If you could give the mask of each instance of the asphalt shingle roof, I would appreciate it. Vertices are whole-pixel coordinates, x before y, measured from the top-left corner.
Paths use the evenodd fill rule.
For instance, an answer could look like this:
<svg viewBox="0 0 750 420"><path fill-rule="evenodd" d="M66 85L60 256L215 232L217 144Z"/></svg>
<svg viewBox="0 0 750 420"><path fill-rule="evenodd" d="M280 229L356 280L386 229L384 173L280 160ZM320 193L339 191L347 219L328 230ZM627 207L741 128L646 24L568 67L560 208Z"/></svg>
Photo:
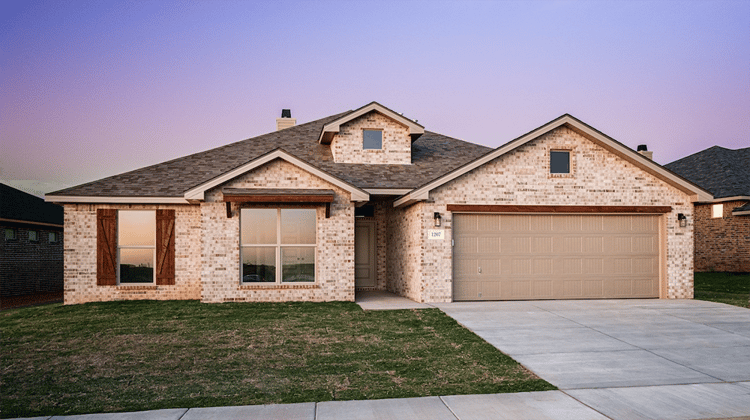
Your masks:
<svg viewBox="0 0 750 420"><path fill-rule="evenodd" d="M38 222L63 225L64 214L64 210L62 206L46 202L42 199L4 184L0 184L0 218L33 222Z"/></svg>
<svg viewBox="0 0 750 420"><path fill-rule="evenodd" d="M73 196L103 196L182 197L185 192L273 150L279 148L312 165L360 188L416 188L491 151L491 148L467 142L427 131L412 144L412 165L350 164L334 163L330 146L319 144L317 140L324 125L351 112L343 113L191 155L95 181L50 193L48 195Z"/></svg>
<svg viewBox="0 0 750 420"><path fill-rule="evenodd" d="M665 165L666 168L696 184L712 193L715 198L738 196L750 196L750 148L744 148L735 150L715 146Z"/></svg>

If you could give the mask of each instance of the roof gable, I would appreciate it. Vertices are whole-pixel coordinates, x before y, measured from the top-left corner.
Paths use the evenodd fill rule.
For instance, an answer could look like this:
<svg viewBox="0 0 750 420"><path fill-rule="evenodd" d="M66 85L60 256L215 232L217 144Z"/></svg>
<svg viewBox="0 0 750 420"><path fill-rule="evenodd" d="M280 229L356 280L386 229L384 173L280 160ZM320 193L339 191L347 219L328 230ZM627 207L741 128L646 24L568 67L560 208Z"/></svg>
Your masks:
<svg viewBox="0 0 750 420"><path fill-rule="evenodd" d="M428 199L430 191L507 153L518 148L559 127L566 126L618 156L632 163L640 168L684 192L690 194L693 201L700 201L712 199L709 193L696 185L680 177L644 156L568 114L564 114L556 119L511 141L468 163L445 174L415 189L397 200L393 205L398 206L407 205L414 202Z"/></svg>
<svg viewBox="0 0 750 420"><path fill-rule="evenodd" d="M263 165L276 159L281 159L306 171L350 193L352 201L369 201L369 194L361 189L326 172L319 169L279 148L274 150L232 170L199 185L185 192L183 197L187 200L204 200L204 196L206 191Z"/></svg>
<svg viewBox="0 0 750 420"><path fill-rule="evenodd" d="M424 127L409 119L373 101L373 102L348 113L324 125L321 131L318 141L321 144L330 144L334 135L340 131L341 125L374 111L379 113L408 128L412 143L424 133Z"/></svg>

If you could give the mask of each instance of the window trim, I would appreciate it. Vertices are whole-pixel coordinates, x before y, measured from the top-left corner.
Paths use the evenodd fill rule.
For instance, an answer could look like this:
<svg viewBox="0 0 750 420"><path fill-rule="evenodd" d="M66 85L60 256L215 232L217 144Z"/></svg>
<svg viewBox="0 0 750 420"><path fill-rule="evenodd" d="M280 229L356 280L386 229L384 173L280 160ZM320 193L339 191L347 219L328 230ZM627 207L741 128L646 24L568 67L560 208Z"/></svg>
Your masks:
<svg viewBox="0 0 750 420"><path fill-rule="evenodd" d="M572 175L572 155L571 150L559 149L550 149L549 156L549 175ZM553 172L552 163L552 159L553 153L566 153L568 158L567 161L567 172Z"/></svg>
<svg viewBox="0 0 750 420"><path fill-rule="evenodd" d="M271 287L293 285L316 285L318 280L317 271L318 216L318 211L317 207L313 208L303 207L240 207L239 218L239 276L240 286L264 286ZM276 244L242 244L242 210L259 210L261 209L276 210ZM315 216L315 244L288 244L282 243L281 226L281 210L310 210L314 212ZM243 248L265 248L274 247L275 257L275 280L273 283L269 282L247 282L243 280L243 258L242 254ZM282 248L301 248L303 247L308 248L313 248L314 278L312 282L284 282L282 277L283 273Z"/></svg>
<svg viewBox="0 0 750 420"><path fill-rule="evenodd" d="M723 211L724 213L723 203L717 203L712 205L711 210L711 217L712 219L716 219L723 218ZM717 214L718 211L718 216Z"/></svg>
<svg viewBox="0 0 750 420"><path fill-rule="evenodd" d="M380 151L384 150L383 146L384 140L384 130L381 128L363 128L362 131L362 141L363 139L362 147L363 145L362 150L367 150ZM367 131L380 132L380 147L378 148L371 148L365 147L365 132Z"/></svg>
<svg viewBox="0 0 750 420"><path fill-rule="evenodd" d="M148 209L117 209L116 228L116 257L117 261L116 266L116 285L129 286L137 286L141 285L148 286L156 286L156 273L157 271L156 262L157 257L156 252L156 225L154 231L154 246L138 245L134 245L120 246L120 216L121 212L131 212L135 211L144 212L153 212L154 223L156 223L156 210ZM122 282L120 270L121 264L121 249L152 249L153 264L152 271L153 269L152 281L148 283L128 282Z"/></svg>

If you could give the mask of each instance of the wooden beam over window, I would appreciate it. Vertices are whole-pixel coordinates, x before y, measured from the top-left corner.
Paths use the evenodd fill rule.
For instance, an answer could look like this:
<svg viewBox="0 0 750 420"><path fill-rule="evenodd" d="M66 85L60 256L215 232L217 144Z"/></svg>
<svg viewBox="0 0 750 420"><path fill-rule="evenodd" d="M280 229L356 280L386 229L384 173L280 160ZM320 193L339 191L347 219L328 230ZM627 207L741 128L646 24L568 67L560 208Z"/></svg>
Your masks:
<svg viewBox="0 0 750 420"><path fill-rule="evenodd" d="M280 204L308 204L321 205L325 204L326 208L326 218L330 218L330 205L334 200L335 194L333 190L325 189L254 189L224 188L222 191L223 199L227 204L227 215L231 218L230 203Z"/></svg>
<svg viewBox="0 0 750 420"><path fill-rule="evenodd" d="M672 206L582 206L560 205L480 205L458 204L448 204L447 210L453 212L499 213L630 213L653 214L662 214L671 212Z"/></svg>

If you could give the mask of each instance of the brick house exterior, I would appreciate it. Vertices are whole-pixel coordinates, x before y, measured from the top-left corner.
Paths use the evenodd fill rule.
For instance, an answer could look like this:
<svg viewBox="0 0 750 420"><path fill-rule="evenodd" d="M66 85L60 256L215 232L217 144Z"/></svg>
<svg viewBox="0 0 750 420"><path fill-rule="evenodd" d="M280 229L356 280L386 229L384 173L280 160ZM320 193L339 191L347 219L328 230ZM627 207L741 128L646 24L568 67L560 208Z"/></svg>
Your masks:
<svg viewBox="0 0 750 420"><path fill-rule="evenodd" d="M715 146L666 165L665 167L711 192L715 198L711 201L695 202L695 217L694 250L695 270L701 272L710 271L733 272L750 272L750 169L750 148L733 150Z"/></svg>
<svg viewBox="0 0 750 420"><path fill-rule="evenodd" d="M280 130L259 137L49 194L46 200L64 204L67 239L65 257L65 303L131 299L199 299L204 302L354 300L356 290L387 290L420 302L444 302L470 298L455 292L469 283L462 268L473 258L456 252L454 236L455 220L475 216L504 220L518 216L544 219L553 225L600 226L581 233L565 233L556 239L535 231L524 237L511 237L497 229L497 241L538 244L579 244L579 250L568 256L554 254L572 248L555 246L544 259L530 253L512 264L532 271L555 264L602 273L601 279L556 284L546 273L528 281L537 298L645 297L692 298L693 240L693 201L711 199L710 194L567 114L494 150L431 132L413 121L375 102L355 110L299 125L277 120ZM493 275L488 268L483 287L524 289L521 281ZM128 244L129 220L140 217L149 230L142 243ZM561 174L552 169L551 156L561 151L569 164ZM136 282L127 276L137 271L149 274ZM608 240L601 229L619 225ZM626 277L646 274L647 279L638 283ZM649 234L637 231L644 223L652 227ZM492 295L480 293L478 298L509 299ZM600 244L589 255L585 244ZM552 294L544 287L563 288Z"/></svg>
<svg viewBox="0 0 750 420"><path fill-rule="evenodd" d="M0 256L0 299L40 293L57 292L63 291L63 208L4 184L0 184Z"/></svg>

